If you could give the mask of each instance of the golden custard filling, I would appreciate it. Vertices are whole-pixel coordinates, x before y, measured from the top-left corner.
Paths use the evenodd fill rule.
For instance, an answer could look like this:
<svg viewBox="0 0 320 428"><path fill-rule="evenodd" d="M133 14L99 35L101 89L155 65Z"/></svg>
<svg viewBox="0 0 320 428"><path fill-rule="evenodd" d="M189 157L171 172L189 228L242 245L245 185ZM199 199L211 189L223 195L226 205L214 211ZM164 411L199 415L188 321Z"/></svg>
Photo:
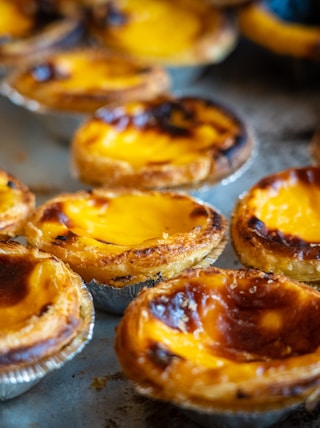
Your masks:
<svg viewBox="0 0 320 428"><path fill-rule="evenodd" d="M56 275L55 267L50 259L39 260L26 260L25 253L20 257L9 258L0 254L0 331L6 333L20 329L28 325L28 324L33 317L38 316L45 312L52 305L54 305L58 297L59 287L57 283L61 278Z"/></svg>
<svg viewBox="0 0 320 428"><path fill-rule="evenodd" d="M268 229L274 230L277 229L285 234L298 236L302 239L309 242L320 242L319 214L320 204L320 187L314 184L299 182L296 177L292 177L286 182L280 182L276 190L256 189L253 200L254 206L254 211L257 218L264 222Z"/></svg>
<svg viewBox="0 0 320 428"><path fill-rule="evenodd" d="M193 161L196 157L209 150L222 150L234 141L240 132L240 124L233 118L223 111L219 107L201 100L190 100L188 105L188 99L182 100L170 101L166 99L148 103L130 103L124 106L116 107L109 115L107 110L98 113L95 120L90 121L82 127L76 138L76 146L86 148L91 156L99 157L128 162L133 168L137 169L149 165L150 167L163 164L184 165Z"/></svg>
<svg viewBox="0 0 320 428"><path fill-rule="evenodd" d="M184 198L172 200L160 194L156 195L143 195L125 194L112 198L95 198L88 194L87 198L69 198L60 203L58 207L48 208L43 215L41 228L43 232L43 239L50 240L62 233L66 227L77 236L96 240L98 245L103 242L120 246L131 246L138 245L149 240L158 238L162 239L176 233L185 233L206 224L207 216L189 216L195 208L194 202ZM175 215L179 211L179 216Z"/></svg>
<svg viewBox="0 0 320 428"><path fill-rule="evenodd" d="M28 5L28 1L2 0L0 2L0 37L6 38L9 37L15 38L16 37L22 37L28 34L32 29L34 25L34 19L31 13L34 6L32 2Z"/></svg>

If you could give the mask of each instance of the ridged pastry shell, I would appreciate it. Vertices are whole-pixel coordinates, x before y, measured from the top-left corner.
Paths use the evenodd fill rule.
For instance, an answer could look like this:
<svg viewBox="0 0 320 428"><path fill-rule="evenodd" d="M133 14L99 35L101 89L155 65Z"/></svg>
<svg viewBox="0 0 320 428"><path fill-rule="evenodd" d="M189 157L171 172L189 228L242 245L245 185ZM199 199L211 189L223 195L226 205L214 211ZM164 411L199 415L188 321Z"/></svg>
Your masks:
<svg viewBox="0 0 320 428"><path fill-rule="evenodd" d="M121 368L139 392L149 397L173 403L183 408L198 412L199 416L212 416L212 426L216 426L214 416L224 417L224 426L240 427L257 426L267 426L264 422L279 419L303 402L307 406L319 398L320 360L319 323L320 293L316 289L282 276L251 270L226 270L212 267L205 269L190 269L178 277L164 282L151 289L146 289L129 305L116 330L115 349Z"/></svg>
<svg viewBox="0 0 320 428"><path fill-rule="evenodd" d="M284 274L292 278L306 282L319 281L320 277L320 265L319 261L320 247L320 221L319 214L320 192L320 168L309 166L298 168L290 168L265 177L260 180L240 198L235 205L231 218L231 235L232 243L240 261L243 265L257 268L267 272L275 272Z"/></svg>
<svg viewBox="0 0 320 428"><path fill-rule="evenodd" d="M214 8L206 2L195 0L177 0L173 3L169 0L150 1L146 0L115 0L115 1L98 4L91 8L91 22L89 26L89 32L99 43L114 51L150 62L157 63L168 66L179 66L212 63L221 61L232 51L237 41L237 30L232 18L224 12Z"/></svg>
<svg viewBox="0 0 320 428"><path fill-rule="evenodd" d="M319 60L320 56L319 44L320 42L320 25L310 25L292 22L287 21L276 15L268 6L268 0L255 1L238 9L237 13L240 33L249 39L258 44L277 54L289 56L296 58L303 58Z"/></svg>
<svg viewBox="0 0 320 428"><path fill-rule="evenodd" d="M36 249L28 249L19 243L11 241L12 242L0 243L0 261L1 307L0 328L1 332L0 343L0 376L4 373L36 363L60 350L74 339L83 326L83 320L81 314L81 300L83 284L79 276L61 261Z"/></svg>
<svg viewBox="0 0 320 428"><path fill-rule="evenodd" d="M169 192L144 192L136 190L118 189L99 189L58 195L37 208L29 220L24 231L29 244L53 254L69 264L74 271L80 274L86 283L94 281L107 287L121 288L150 281L154 282L177 275L186 268L193 266L205 259L215 248L218 255L224 247L227 222L225 218L212 207L196 200L186 194Z"/></svg>
<svg viewBox="0 0 320 428"><path fill-rule="evenodd" d="M35 196L26 185L6 171L0 169L0 240L5 240L17 236L21 231L25 222L31 213L35 205Z"/></svg>
<svg viewBox="0 0 320 428"><path fill-rule="evenodd" d="M141 102L119 103L105 107L97 111L94 116L80 127L73 138L71 150L71 168L74 175L83 182L93 185L107 185L146 188L172 188L180 186L200 186L204 184L213 184L231 175L245 165L253 153L253 140L246 124L234 113L212 100L193 96L177 97L163 95L156 99Z"/></svg>

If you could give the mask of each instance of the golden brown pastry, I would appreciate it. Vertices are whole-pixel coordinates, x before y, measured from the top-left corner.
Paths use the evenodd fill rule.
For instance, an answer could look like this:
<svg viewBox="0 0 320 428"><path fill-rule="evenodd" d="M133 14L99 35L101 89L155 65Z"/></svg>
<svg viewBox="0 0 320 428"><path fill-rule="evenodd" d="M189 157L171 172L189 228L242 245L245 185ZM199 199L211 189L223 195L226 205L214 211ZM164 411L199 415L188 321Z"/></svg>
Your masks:
<svg viewBox="0 0 320 428"><path fill-rule="evenodd" d="M234 248L241 263L246 266L258 268L263 271L281 273L295 279L307 282L319 281L320 277L319 250L320 252L319 215L320 189L320 168L307 166L299 168L291 168L265 177L260 180L239 199L234 208L231 218L231 237Z"/></svg>
<svg viewBox="0 0 320 428"><path fill-rule="evenodd" d="M151 98L169 88L170 84L169 78L165 71L155 66L147 66L136 61L119 57L102 49L88 48L78 48L76 49L56 52L11 75L2 86L2 91L17 103L34 110L36 109L35 104L39 105L39 110L53 109L59 111L67 111L77 113L92 113L98 108L115 100L120 101Z"/></svg>
<svg viewBox="0 0 320 428"><path fill-rule="evenodd" d="M5 69L23 64L27 61L30 61L40 55L47 54L53 50L69 46L77 42L82 36L84 31L82 19L76 15L68 18L58 14L52 13L47 13L41 6L41 2L34 0L0 0L0 66Z"/></svg>
<svg viewBox="0 0 320 428"><path fill-rule="evenodd" d="M265 412L277 410L283 411L295 403L300 403L319 398L320 354L320 321L319 317L320 293L315 289L282 276L251 270L225 270L213 267L205 269L191 269L176 278L162 283L151 289L146 289L129 305L116 330L115 350L123 371L139 392L149 397L171 402L186 408L210 414L220 413L231 417L234 424L237 413L263 417Z"/></svg>
<svg viewBox="0 0 320 428"><path fill-rule="evenodd" d="M80 277L73 272L61 261L48 254L43 253L35 249L27 249L22 245L15 242L1 243L0 244L0 285L1 289L0 342L0 374L11 370L15 367L23 367L31 364L40 363L45 358L56 353L73 340L82 328L83 321L81 311L83 285Z"/></svg>
<svg viewBox="0 0 320 428"><path fill-rule="evenodd" d="M226 219L211 207L197 201L185 194L165 192L144 192L136 190L118 189L101 189L58 195L37 208L26 225L25 235L29 244L53 254L66 262L87 282L95 280L100 283L120 288L128 285L150 280L158 280L176 275L186 268L197 264L213 250L222 251L219 246L224 240L227 226Z"/></svg>
<svg viewBox="0 0 320 428"><path fill-rule="evenodd" d="M88 121L79 128L74 137L71 150L71 166L73 174L82 181L94 185L120 185L143 188L173 188L179 186L198 186L204 184L213 184L229 176L245 164L252 154L253 141L245 123L236 115L213 101L195 97L181 97L163 96L150 101L115 104L101 109Z"/></svg>
<svg viewBox="0 0 320 428"><path fill-rule="evenodd" d="M227 14L214 8L206 2L195 0L177 0L173 2L169 0L115 0L99 4L99 2L91 8L91 24L89 28L90 33L97 39L99 43L117 52L151 62L174 66L189 65L218 62L225 58L234 47L237 39L237 32L234 23Z"/></svg>
<svg viewBox="0 0 320 428"><path fill-rule="evenodd" d="M320 40L320 10L316 1L306 0L302 2L299 0L288 2L289 1L260 0L249 4L237 10L240 32L249 39L258 44L277 54L290 56L295 58L320 59L320 54L319 46Z"/></svg>
<svg viewBox="0 0 320 428"><path fill-rule="evenodd" d="M34 208L35 204L35 197L28 187L15 177L3 170L0 170L0 240L5 240L16 236L20 234L25 222Z"/></svg>

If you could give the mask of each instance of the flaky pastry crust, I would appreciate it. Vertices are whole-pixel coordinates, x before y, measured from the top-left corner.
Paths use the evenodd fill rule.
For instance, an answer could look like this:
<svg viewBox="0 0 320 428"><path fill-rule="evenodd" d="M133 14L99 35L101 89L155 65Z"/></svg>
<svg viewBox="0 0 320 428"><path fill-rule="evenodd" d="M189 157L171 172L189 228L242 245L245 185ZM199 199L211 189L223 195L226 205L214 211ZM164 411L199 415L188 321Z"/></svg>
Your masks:
<svg viewBox="0 0 320 428"><path fill-rule="evenodd" d="M24 224L34 208L35 204L35 197L28 187L18 179L9 173L3 170L0 170L0 240L6 240L20 234Z"/></svg>
<svg viewBox="0 0 320 428"><path fill-rule="evenodd" d="M197 201L185 194L165 192L144 192L136 190L118 189L95 189L91 190L59 195L36 209L27 224L24 232L29 244L53 254L66 262L87 282L95 280L102 284L119 287L151 280L158 280L176 275L186 268L194 265L203 259L224 240L227 227L227 220L211 207Z"/></svg>
<svg viewBox="0 0 320 428"><path fill-rule="evenodd" d="M289 56L296 58L315 59L320 60L320 25L310 25L292 22L287 21L276 15L268 6L268 0L252 2L245 6L239 8L237 11L240 33L249 39L258 44L277 54Z"/></svg>
<svg viewBox="0 0 320 428"><path fill-rule="evenodd" d="M282 276L251 270L225 270L212 267L205 269L191 269L176 278L162 283L151 289L145 289L130 303L117 327L115 342L116 353L123 371L139 392L150 397L172 402L186 408L212 413L225 412L255 413L285 408L299 402L319 396L320 357L319 326L320 293L315 289Z"/></svg>
<svg viewBox="0 0 320 428"><path fill-rule="evenodd" d="M16 366L23 366L39 360L52 354L61 349L74 338L82 325L82 320L80 314L80 290L83 285L81 279L61 261L36 249L28 249L15 241L0 244L0 282L1 286L0 343L0 371L12 369Z"/></svg>
<svg viewBox="0 0 320 428"><path fill-rule="evenodd" d="M292 278L306 282L319 281L320 275L319 253L320 249L319 220L318 202L320 198L320 168L308 166L301 168L291 168L263 178L258 182L239 199L235 205L231 218L231 235L232 243L240 261L243 265L260 269L266 272L282 273Z"/></svg>
<svg viewBox="0 0 320 428"><path fill-rule="evenodd" d="M139 59L168 66L186 66L218 62L224 59L233 49L237 41L237 30L232 18L224 12L216 9L207 3L194 0L178 0L173 3L169 0L163 0L152 2L145 0L115 0L115 1L98 4L91 8L91 18L90 33L99 43L115 51ZM179 27L179 31L173 30Z"/></svg>
<svg viewBox="0 0 320 428"><path fill-rule="evenodd" d="M238 171L251 157L253 150L253 142L252 137L246 125L237 115L213 101L197 97L176 97L164 95L156 99L143 102L119 103L101 109L88 121L79 128L73 139L71 150L71 169L74 176L86 183L93 185L105 185L135 187L148 189L157 188L172 188L180 186L200 186L204 184L214 184Z"/></svg>
<svg viewBox="0 0 320 428"><path fill-rule="evenodd" d="M65 111L77 113L92 113L100 107L111 102L138 99L149 99L168 89L170 85L170 81L166 72L160 67L146 65L134 60L124 58L106 51L105 49L89 48L76 48L76 49L60 51L47 56L10 75L2 85L2 91L15 102L33 110L44 111L48 110Z"/></svg>

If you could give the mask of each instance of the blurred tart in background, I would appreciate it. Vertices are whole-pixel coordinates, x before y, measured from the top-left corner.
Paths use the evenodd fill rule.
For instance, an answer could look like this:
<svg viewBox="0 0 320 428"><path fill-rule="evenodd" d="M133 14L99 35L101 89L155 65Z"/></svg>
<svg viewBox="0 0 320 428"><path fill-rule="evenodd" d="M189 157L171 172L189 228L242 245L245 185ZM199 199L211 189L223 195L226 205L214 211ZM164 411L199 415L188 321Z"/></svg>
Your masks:
<svg viewBox="0 0 320 428"><path fill-rule="evenodd" d="M253 141L246 125L237 115L212 100L195 97L175 97L168 95L151 100L110 105L98 110L93 117L78 129L73 139L71 149L71 163L72 173L83 182L93 185L105 185L147 188L173 188L181 186L189 188L216 183L238 171L246 164L253 151Z"/></svg>
<svg viewBox="0 0 320 428"><path fill-rule="evenodd" d="M112 0L114 1L99 2L91 7L89 31L93 38L103 45L117 52L147 61L169 66L177 66L219 62L225 58L234 47L237 39L237 32L233 20L225 13L214 8L206 2L195 0L178 0L173 2L169 0Z"/></svg>
<svg viewBox="0 0 320 428"><path fill-rule="evenodd" d="M299 58L320 60L320 3L316 0L262 0L253 2L238 9L238 20L241 34L258 44L277 54Z"/></svg>
<svg viewBox="0 0 320 428"><path fill-rule="evenodd" d="M18 179L7 172L3 170L0 170L0 240L6 240L14 237L20 234L24 224L34 208L35 204L35 197L28 187Z"/></svg>
<svg viewBox="0 0 320 428"><path fill-rule="evenodd" d="M15 67L33 60L39 55L46 54L55 50L72 46L80 40L84 33L84 23L80 16L76 14L68 17L57 13L47 13L41 6L41 2L34 0L0 0L0 66L4 72L9 68Z"/></svg>
<svg viewBox="0 0 320 428"><path fill-rule="evenodd" d="M163 279L173 277L185 269L201 262L211 264L221 253L226 243L227 220L212 207L206 204L198 202L186 194L170 192L144 192L136 190L99 188L88 191L81 191L59 195L38 207L30 218L25 228L24 233L28 244L53 254L70 265L72 269L80 275L88 286L97 284L104 290L109 288L120 289L139 284L151 286ZM109 304L107 294L105 307Z"/></svg>
<svg viewBox="0 0 320 428"><path fill-rule="evenodd" d="M298 168L291 168L265 177L260 180L237 201L231 217L231 240L240 261L244 266L257 268L263 271L281 273L298 280L312 283L320 280L320 270L319 253L320 249L319 218L320 190L320 168L309 166Z"/></svg>

